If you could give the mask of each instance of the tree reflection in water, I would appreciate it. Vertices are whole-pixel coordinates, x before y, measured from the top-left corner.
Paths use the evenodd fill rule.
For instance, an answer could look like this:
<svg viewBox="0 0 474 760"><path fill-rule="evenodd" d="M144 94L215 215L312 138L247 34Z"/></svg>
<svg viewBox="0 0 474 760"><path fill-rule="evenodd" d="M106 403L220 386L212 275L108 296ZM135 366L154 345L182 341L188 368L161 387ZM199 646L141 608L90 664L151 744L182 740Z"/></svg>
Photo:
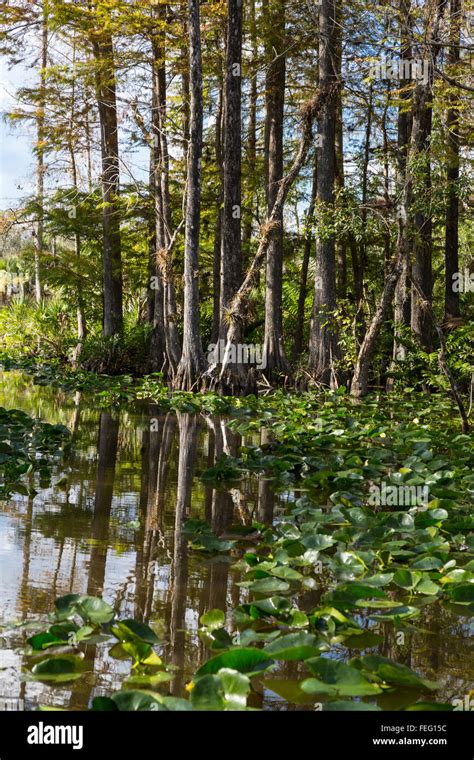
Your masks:
<svg viewBox="0 0 474 760"><path fill-rule="evenodd" d="M210 654L198 637L200 615L213 608L224 609L232 631L231 609L249 594L236 584L242 578L227 558L203 557L189 551L183 525L188 517L208 520L217 535L230 535L235 524L270 523L283 503L268 479L255 475L225 486L201 480L201 473L215 464L223 454L237 456L241 444L268 444L271 432L264 430L243 440L220 417L169 413L161 417L153 407L133 411L99 412L92 401L78 395L74 402L48 388L39 388L15 377L0 385L0 402L36 415L40 412L49 422L67 424L74 433L72 450L64 462L56 468L53 479L63 485L44 491L40 489L36 497L18 496L0 506L2 536L8 536L5 553L0 555L1 622L9 623L16 616L22 619L51 612L55 597L72 592L102 595L122 617L134 617L154 626L163 642L163 659L177 667L170 691L178 697L195 669ZM466 659L469 655L469 632L466 621L435 605L424 608L416 633L407 632L402 642L388 626L380 626L385 638L378 651L443 683L440 699L448 701L467 691ZM108 643L101 642L85 650L91 673L67 688L53 688L37 683L20 683L21 655L16 651L29 633L14 632L7 640L7 655L15 665L0 672L0 693L24 698L30 709L40 703L79 709L87 706L93 696L118 688L130 670L129 662L111 658ZM285 701L261 684L252 698L252 706L285 706ZM282 679L288 685L299 676L300 664L285 663L271 676L274 683ZM307 592L300 606L309 610L320 601L321 589ZM341 658L356 652L341 651Z"/></svg>

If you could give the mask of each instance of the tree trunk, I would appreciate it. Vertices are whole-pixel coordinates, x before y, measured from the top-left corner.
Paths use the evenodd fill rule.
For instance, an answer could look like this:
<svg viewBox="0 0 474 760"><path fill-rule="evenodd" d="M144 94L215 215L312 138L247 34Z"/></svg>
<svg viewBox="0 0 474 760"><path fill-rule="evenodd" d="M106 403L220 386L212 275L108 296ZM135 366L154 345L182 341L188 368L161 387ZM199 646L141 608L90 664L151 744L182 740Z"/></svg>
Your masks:
<svg viewBox="0 0 474 760"><path fill-rule="evenodd" d="M421 160L420 169L420 175L415 192L417 198L426 206L430 203L431 193L431 184L430 147L432 128L432 107L428 99L428 91L431 96L433 81L433 71L430 63L431 72L428 85L418 85L415 91L414 98L423 104L414 108L414 119L419 119L418 138L416 148L416 153ZM430 304L432 303L433 284L432 261L432 220L431 211L423 209L415 213L414 220L414 252L412 268L414 277L422 284L424 292ZM418 342L428 352L432 350L432 338L433 326L430 311L424 307L422 300L412 287L412 302L411 325ZM427 90L426 94L421 91Z"/></svg>
<svg viewBox="0 0 474 760"><path fill-rule="evenodd" d="M159 63L155 54L152 69L152 84L151 149L150 193L153 199L153 230L151 242L151 266L152 276L150 284L153 296L152 321L152 331L150 345L149 367L153 372L166 370L166 345L164 315L164 288L163 277L160 262L160 252L165 246L162 190L161 183L161 169L162 161L160 136L159 97L158 69Z"/></svg>
<svg viewBox="0 0 474 760"><path fill-rule="evenodd" d="M220 309L224 332L226 311L241 282L242 272L241 239L241 72L242 50L242 0L228 0L227 5L228 9L225 84L224 154L224 205L222 239Z"/></svg>
<svg viewBox="0 0 474 760"><path fill-rule="evenodd" d="M172 379L178 365L180 356L180 341L177 327L176 300L173 269L171 256L172 240L172 221L169 184L169 155L167 133L167 104L165 50L163 45L152 39L153 57L152 133L153 141L152 153L153 165L153 190L155 201L155 222L156 226L154 259L155 277L155 296L153 330L151 346L151 360L155 369L163 369L167 378ZM165 6L160 6L158 10L161 14L165 14Z"/></svg>
<svg viewBox="0 0 474 760"><path fill-rule="evenodd" d="M224 113L224 86L221 79L220 83L218 101L218 110L216 119L215 138L215 155L217 171L219 176L219 189L217 203L216 222L214 238L213 263L213 320L211 341L216 344L219 339L219 334L221 322L220 295L221 283L220 284L221 272L222 234L223 217L224 183L223 158L222 142L224 127L223 123Z"/></svg>
<svg viewBox="0 0 474 760"><path fill-rule="evenodd" d="M258 46L256 24L256 11L255 0L249 0L248 7L248 18L251 53L251 60L249 64L250 73L248 119L248 134L246 147L247 179L247 199L248 207L243 209L244 218L243 225L242 245L244 259L248 261L251 251L251 243L253 223L253 204L256 183L257 139L257 109L258 97L257 82Z"/></svg>
<svg viewBox="0 0 474 760"><path fill-rule="evenodd" d="M76 156L76 142L74 137L76 122L76 93L75 80L73 79L72 84L68 147L70 159L72 184L75 192L75 204L78 192L78 178ZM77 319L77 343L74 353L74 363L77 367L79 361L87 331L84 310L84 299L81 274L79 270L78 274L76 287L77 291L77 305L76 309ZM74 237L75 254L78 266L81 254L81 239L78 231L76 231ZM76 57L76 44L74 38L72 54L73 66L75 65Z"/></svg>
<svg viewBox="0 0 474 760"><path fill-rule="evenodd" d="M426 82L418 82L414 94L412 138L414 155L419 166L418 172L419 176L414 187L414 192L423 205L422 209L416 212L414 216L415 235L414 240L413 280L419 283L430 306L432 305L433 284L432 257L433 242L432 235L433 224L431 206L432 183L431 176L432 103L435 65L440 50L439 33L440 22L444 11L445 0L433 0L426 5L427 50L422 49L427 68ZM425 307L416 290L412 288L412 302L411 325L419 344L428 352L432 350L434 327L430 309Z"/></svg>
<svg viewBox="0 0 474 760"><path fill-rule="evenodd" d="M293 360L296 361L301 354L303 347L303 338L305 311L305 307L307 292L307 281L313 236L312 227L316 201L317 179L317 159L315 154L312 182L311 197L306 216L306 229L299 291L294 343L293 348Z"/></svg>
<svg viewBox="0 0 474 760"><path fill-rule="evenodd" d="M460 317L460 305L459 292L454 289L454 275L459 272L459 160L460 156L459 113L458 106L459 98L456 92L452 92L449 97L449 105L447 115L447 166L448 198L445 227L445 294L444 317L446 322ZM448 62L455 68L460 59L460 30L462 19L461 0L450 0L450 38L451 46L449 51ZM454 69L453 75L457 74Z"/></svg>
<svg viewBox="0 0 474 760"><path fill-rule="evenodd" d="M406 349L402 337L404 328L408 327L411 322L411 298L410 279L411 269L409 251L407 246L406 255L402 263L402 269L395 289L394 300L394 325L393 356L391 366L392 371L396 366L396 362L404 361L406 356ZM402 103L398 109L397 142L397 189L399 194L403 194L403 186L406 179L406 168L412 123L412 115L407 106L412 97L411 80L403 80L401 84L401 95ZM402 60L411 60L412 54L411 37L412 33L411 0L400 0L400 55ZM393 379L389 376L386 386L389 391L393 386Z"/></svg>
<svg viewBox="0 0 474 760"><path fill-rule="evenodd" d="M200 236L201 166L203 122L202 74L199 0L188 0L189 32L190 49L189 54L190 88L190 138L188 151L187 172L186 223L184 260L184 278L183 345L181 359L177 370L174 384L177 389L190 391L199 385L205 365L201 342L200 327L198 278L198 252Z"/></svg>
<svg viewBox="0 0 474 760"><path fill-rule="evenodd" d="M181 353L181 347L177 324L177 314L175 284L172 258L172 250L174 239L171 233L172 227L172 219L169 184L169 155L167 131L167 102L165 53L164 49L155 51L156 61L161 57L161 64L158 68L158 108L160 155L160 184L162 219L163 243L160 253L159 265L161 269L163 284L164 329L166 350L166 356L169 375L173 376L177 369ZM163 6L162 13L164 13L167 6Z"/></svg>
<svg viewBox="0 0 474 760"><path fill-rule="evenodd" d="M157 276L156 259L157 241L156 226L156 211L155 207L156 199L155 166L156 162L155 155L155 146L153 141L150 137L149 174L149 187L150 209L148 229L148 282L147 295L146 318L147 323L153 326L155 306L155 291L152 286L155 282L154 278ZM154 351L150 350L150 365L154 365ZM154 107L152 94L152 115Z"/></svg>
<svg viewBox="0 0 474 760"><path fill-rule="evenodd" d="M35 299L37 304L41 302L43 294L41 271L41 260L44 250L44 194L45 162L44 158L45 150L45 117L46 81L48 58L49 29L48 20L48 0L43 0L41 28L40 80L39 95L36 124L37 128L36 161L36 184L37 218L35 229L34 262L35 288Z"/></svg>
<svg viewBox="0 0 474 760"><path fill-rule="evenodd" d="M355 288L357 292L355 324L355 338L357 347L360 347L364 337L366 328L364 313L364 276L367 265L367 212L368 190L368 174L370 158L370 145L372 129L373 105L373 86L370 84L368 95L367 114L362 171L362 194L361 198L362 202L362 240L359 246L357 257L357 284ZM353 239L353 246L358 244Z"/></svg>
<svg viewBox="0 0 474 760"><path fill-rule="evenodd" d="M338 357L337 329L331 315L336 307L336 285L335 242L334 235L318 238L316 250L316 269L314 299L310 330L309 353L309 369L322 383L334 385L335 380L334 363ZM337 89L334 87L323 108L320 120L320 132L322 145L318 149L317 203L321 212L332 214L334 210L334 188L336 171L335 156ZM337 0L322 0L320 7L320 37L319 82L321 88L330 88L337 83L336 54L339 31L337 23Z"/></svg>
<svg viewBox="0 0 474 760"><path fill-rule="evenodd" d="M95 33L92 39L92 46L96 67L96 93L101 131L103 222L103 332L106 337L120 333L123 328L123 304L120 217L119 196L120 188L119 151L114 53L112 36L105 28L98 37Z"/></svg>
<svg viewBox="0 0 474 760"><path fill-rule="evenodd" d="M242 277L241 216L241 75L242 53L242 0L228 0L227 6L228 10L225 79L224 134L223 215L220 290L220 325L219 338L225 339L227 325L227 311L241 283ZM220 392L238 395L246 385L246 371L242 364L231 363L219 377ZM235 344L242 343L242 334L237 334Z"/></svg>
<svg viewBox="0 0 474 760"><path fill-rule="evenodd" d="M268 45L267 54L269 58L266 79L265 146L267 210L269 216L274 206L279 184L283 176L283 129L286 73L285 0L270 0L267 11L267 23ZM289 373L289 366L284 352L282 314L283 244L283 208L279 216L274 219L275 223L270 233L266 263L265 317L264 354L266 364L264 373L269 381Z"/></svg>
<svg viewBox="0 0 474 760"><path fill-rule="evenodd" d="M344 169L344 145L342 93L340 88L337 92L336 121L335 152L336 170L336 176L335 180L338 190L343 189L345 184ZM347 263L346 250L347 240L343 238L337 242L337 298L342 300L346 298L347 294ZM337 59L336 64L339 78L342 78L342 34L338 34L336 49ZM344 21L343 16L342 9L339 5L338 12L337 23L342 26Z"/></svg>

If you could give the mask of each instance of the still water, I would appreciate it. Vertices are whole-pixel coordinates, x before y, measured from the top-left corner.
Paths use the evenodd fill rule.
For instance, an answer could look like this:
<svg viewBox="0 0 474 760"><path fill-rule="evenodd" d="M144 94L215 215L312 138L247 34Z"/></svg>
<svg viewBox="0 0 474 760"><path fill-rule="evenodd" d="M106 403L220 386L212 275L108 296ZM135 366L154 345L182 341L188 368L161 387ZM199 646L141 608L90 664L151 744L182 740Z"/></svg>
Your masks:
<svg viewBox="0 0 474 760"><path fill-rule="evenodd" d="M93 697L116 691L130 674L130 662L111 658L109 641L87 646L86 658L90 671L71 685L51 686L27 680L22 673L23 647L32 630L11 627L22 622L44 622L57 597L73 592L102 596L121 618L131 617L151 624L163 642L159 656L176 667L168 690L175 696L183 696L191 675L209 656L198 635L200 615L214 607L226 611L229 632L233 630L231 609L248 599L248 591L237 585L242 576L232 566L236 558L204 558L189 552L182 524L190 517L208 520L217 535L226 537L238 525L251 525L253 520L269 524L282 513L291 493L275 494L268 480L256 475L240 481L234 489L217 489L200 477L224 453L236 455L241 444L259 443L259 436L245 439L229 429L220 417L168 413L161 417L157 409L147 405L116 411L100 411L92 398L71 397L55 389L34 385L31 379L19 373L0 373L0 406L20 409L49 422L65 424L73 433L71 452L55 469L52 488L42 490L34 497L17 496L0 506L0 696L21 700L18 704L29 710L41 705L87 709ZM436 605L423 613L422 631L409 636L401 649L390 626L385 628L385 640L378 650L443 683L436 699L447 702L467 693L473 682L472 645L468 620L453 616ZM311 698L298 696L299 705L290 704L296 680L305 676L301 663L288 663L256 685L249 704L265 709L312 709ZM404 695L399 695L400 704L387 704L385 709L402 707ZM346 658L357 653L340 650L339 656ZM318 593L305 604L318 604Z"/></svg>

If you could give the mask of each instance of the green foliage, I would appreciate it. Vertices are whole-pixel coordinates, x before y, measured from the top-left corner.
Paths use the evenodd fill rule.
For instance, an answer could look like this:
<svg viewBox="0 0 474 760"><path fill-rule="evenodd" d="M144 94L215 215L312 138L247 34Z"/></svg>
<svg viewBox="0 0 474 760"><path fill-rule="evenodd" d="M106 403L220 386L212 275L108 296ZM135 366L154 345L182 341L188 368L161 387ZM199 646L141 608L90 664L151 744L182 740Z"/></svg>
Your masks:
<svg viewBox="0 0 474 760"><path fill-rule="evenodd" d="M125 373L136 374L145 374L148 365L149 349L151 330L149 324L138 324L125 329L123 334L109 337L104 337L100 335L92 335L85 340L81 354L80 361L81 368L89 372L102 373L106 372L112 375L121 375Z"/></svg>
<svg viewBox="0 0 474 760"><path fill-rule="evenodd" d="M52 463L63 456L70 435L68 429L61 425L51 425L32 418L27 414L19 410L6 410L0 406L0 498L7 498L14 493L35 495L36 491L35 486L46 487L50 484Z"/></svg>
<svg viewBox="0 0 474 760"><path fill-rule="evenodd" d="M428 353L420 348L414 341L409 327L401 330L401 341L406 349L406 359L398 362L394 370L390 374L394 377L397 386L401 389L412 387L418 389L423 385L433 388L439 388L449 391L449 385L445 376L439 367L438 356L438 350ZM469 388L473 371L472 357L474 353L474 332L471 325L471 310L468 310L466 323L448 331L446 335L446 360L459 387L466 392Z"/></svg>
<svg viewBox="0 0 474 760"><path fill-rule="evenodd" d="M71 322L70 309L63 293L59 291L54 297L38 306L30 300L20 301L14 301L6 308L0 309L0 350L19 359L23 358L38 357L43 360L52 358L66 361L74 344L74 328Z"/></svg>

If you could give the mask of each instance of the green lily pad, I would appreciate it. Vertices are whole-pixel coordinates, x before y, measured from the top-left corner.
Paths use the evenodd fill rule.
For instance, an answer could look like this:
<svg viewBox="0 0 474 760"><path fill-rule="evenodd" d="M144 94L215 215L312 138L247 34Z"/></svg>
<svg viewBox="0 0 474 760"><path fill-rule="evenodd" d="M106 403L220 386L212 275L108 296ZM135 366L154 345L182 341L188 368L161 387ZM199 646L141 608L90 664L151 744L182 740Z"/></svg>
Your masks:
<svg viewBox="0 0 474 760"><path fill-rule="evenodd" d="M305 660L316 655L320 652L322 641L317 636L303 632L298 632L281 636L273 641L266 645L263 651L268 655L277 660L291 661L296 660Z"/></svg>
<svg viewBox="0 0 474 760"><path fill-rule="evenodd" d="M356 669L344 663L323 657L306 660L306 664L317 678L310 678L303 681L300 688L307 693L316 694L324 694L338 696L366 696L379 694L381 690L377 684L372 683L367 679Z"/></svg>
<svg viewBox="0 0 474 760"><path fill-rule="evenodd" d="M215 674L222 668L229 668L245 674L257 673L270 667L274 662L269 655L260 649L249 647L234 647L234 648L215 656L202 665L198 670L196 676L211 674Z"/></svg>

